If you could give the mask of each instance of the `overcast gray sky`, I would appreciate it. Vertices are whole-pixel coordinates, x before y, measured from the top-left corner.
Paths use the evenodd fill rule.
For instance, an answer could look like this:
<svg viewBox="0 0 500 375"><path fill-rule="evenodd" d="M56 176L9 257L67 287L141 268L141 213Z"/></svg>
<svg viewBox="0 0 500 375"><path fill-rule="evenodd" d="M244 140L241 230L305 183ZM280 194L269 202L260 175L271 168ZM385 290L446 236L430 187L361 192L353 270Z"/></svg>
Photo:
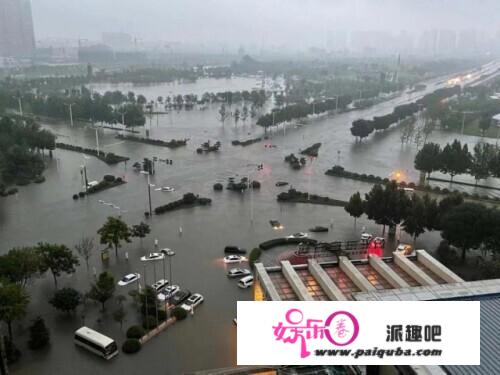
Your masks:
<svg viewBox="0 0 500 375"><path fill-rule="evenodd" d="M141 0L32 0L33 14L37 39L56 37L99 39L103 31L124 31L142 39L202 43L225 43L229 45L254 43L287 44L295 40L299 43L313 45L318 38L323 38L328 30L406 30L415 31L434 28L466 29L470 28L500 30L500 0Z"/></svg>

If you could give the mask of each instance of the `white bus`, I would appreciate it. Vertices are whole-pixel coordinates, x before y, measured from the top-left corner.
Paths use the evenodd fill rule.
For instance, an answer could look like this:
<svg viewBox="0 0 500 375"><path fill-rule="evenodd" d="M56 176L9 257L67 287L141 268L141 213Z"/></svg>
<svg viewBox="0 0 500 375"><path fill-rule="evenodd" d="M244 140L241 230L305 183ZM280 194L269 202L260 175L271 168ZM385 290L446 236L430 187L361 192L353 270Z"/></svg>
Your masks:
<svg viewBox="0 0 500 375"><path fill-rule="evenodd" d="M118 350L116 342L112 339L93 330L89 328L84 326L79 329L75 332L74 338L75 344L84 348L108 360L112 358L118 354Z"/></svg>

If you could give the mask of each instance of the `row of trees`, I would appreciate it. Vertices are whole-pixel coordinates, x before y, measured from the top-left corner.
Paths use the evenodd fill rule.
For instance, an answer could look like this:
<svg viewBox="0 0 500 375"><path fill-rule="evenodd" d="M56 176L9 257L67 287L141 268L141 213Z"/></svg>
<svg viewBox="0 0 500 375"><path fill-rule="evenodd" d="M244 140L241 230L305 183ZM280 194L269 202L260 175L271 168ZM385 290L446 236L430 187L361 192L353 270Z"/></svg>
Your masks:
<svg viewBox="0 0 500 375"><path fill-rule="evenodd" d="M415 169L427 174L428 179L431 173L437 171L450 175L452 182L455 175L467 173L475 177L476 185L479 180L488 178L489 176L500 177L500 150L496 147L488 143L478 143L474 146L473 153L469 152L467 144L463 144L457 140L450 144L446 144L442 149L439 144L431 143L426 143L416 155L414 163Z"/></svg>
<svg viewBox="0 0 500 375"><path fill-rule="evenodd" d="M269 113L262 116L258 119L257 124L266 128L278 124L291 121L295 119L305 118L306 117L313 114L318 114L337 109L345 109L352 101L352 97L343 95L338 97L338 104L336 99L328 99L311 104L303 102L304 103L291 104L280 109L276 109Z"/></svg>
<svg viewBox="0 0 500 375"><path fill-rule="evenodd" d="M404 119L414 115L421 109L423 108L427 109L430 113L434 112L436 107L440 107L444 99L460 93L460 86L454 86L456 87L439 89L431 93L426 95L412 103L400 105L394 108L393 112L384 116L375 117L371 120L360 119L353 121L351 129L351 134L360 140L369 136L373 131L386 130L393 124Z"/></svg>
<svg viewBox="0 0 500 375"><path fill-rule="evenodd" d="M6 116L0 119L0 191L3 190L2 186L12 183L24 184L41 175L45 167L41 154L46 150L50 151L55 149L55 137L51 132L41 129L39 125L30 119L25 121Z"/></svg>
<svg viewBox="0 0 500 375"><path fill-rule="evenodd" d="M426 194L422 197L416 194L409 197L394 181L384 186L376 184L363 200L359 192L353 195L345 207L346 212L356 219L365 214L370 219L383 226L383 234L386 226L394 227L401 224L402 229L415 239L426 231L440 230L443 238L462 251L462 261L465 261L466 253L469 249L479 248L482 244L491 250L500 251L500 211L496 209L491 209L479 204L465 203L462 196L453 194L446 197L439 202Z"/></svg>
<svg viewBox="0 0 500 375"><path fill-rule="evenodd" d="M96 93L92 93L84 87L79 90L69 90L64 94L59 93L49 94L34 94L31 92L10 92L2 93L7 107L15 109L19 109L19 104L18 100L21 100L24 112L32 113L37 115L68 120L70 117L70 105L73 118L78 120L106 123L116 123L124 121L124 125L131 127L134 126L143 126L145 122L143 107L146 102L146 98L140 95L136 98L134 93L130 92L126 95L118 91L108 92L103 95Z"/></svg>

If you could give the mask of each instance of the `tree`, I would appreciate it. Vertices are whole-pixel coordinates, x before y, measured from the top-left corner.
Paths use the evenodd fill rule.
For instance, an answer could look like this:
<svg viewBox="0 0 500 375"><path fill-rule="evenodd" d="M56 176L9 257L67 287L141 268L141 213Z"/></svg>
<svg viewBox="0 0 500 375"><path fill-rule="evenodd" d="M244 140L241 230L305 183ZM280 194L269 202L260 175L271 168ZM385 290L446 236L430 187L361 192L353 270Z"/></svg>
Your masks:
<svg viewBox="0 0 500 375"><path fill-rule="evenodd" d="M94 238L90 237L83 237L74 247L77 252L85 261L87 269L87 272L89 269L89 260L91 257L95 248Z"/></svg>
<svg viewBox="0 0 500 375"><path fill-rule="evenodd" d="M123 326L123 322L125 321L126 315L127 315L125 310L122 305L118 305L120 306L113 312L113 318L116 322L120 324L120 330L121 330Z"/></svg>
<svg viewBox="0 0 500 375"><path fill-rule="evenodd" d="M50 269L54 279L55 286L57 289L57 278L63 273L70 274L76 272L76 268L79 264L79 260L72 252L69 248L63 245L44 243L39 243L37 247L40 257L40 272L43 273Z"/></svg>
<svg viewBox="0 0 500 375"><path fill-rule="evenodd" d="M431 198L428 194L425 194L422 199L424 205L425 213L425 228L430 231L434 230L439 228L439 217L440 213L438 205L436 200Z"/></svg>
<svg viewBox="0 0 500 375"><path fill-rule="evenodd" d="M97 232L100 236L100 243L105 244L109 247L114 247L115 251L115 255L118 256L118 250L121 246L121 241L130 242L130 238L131 234L129 228L125 222L118 218L112 217L108 217L107 221Z"/></svg>
<svg viewBox="0 0 500 375"><path fill-rule="evenodd" d="M131 236L134 237L140 238L141 246L142 248L142 239L146 237L150 232L151 230L149 225L143 222L139 222L141 223L137 225L134 225L131 229Z"/></svg>
<svg viewBox="0 0 500 375"><path fill-rule="evenodd" d="M50 343L50 333L43 319L39 315L33 322L29 329L30 334L30 338L28 342L28 347L33 350L37 350L42 348L46 346Z"/></svg>
<svg viewBox="0 0 500 375"><path fill-rule="evenodd" d="M88 294L88 297L91 299L101 303L103 312L105 309L105 302L110 299L113 295L115 291L115 281L114 276L107 272L104 272L100 274L96 283L92 285L91 289Z"/></svg>
<svg viewBox="0 0 500 375"><path fill-rule="evenodd" d="M141 94L140 93L137 97L137 103L141 105L145 105L147 101L147 99Z"/></svg>
<svg viewBox="0 0 500 375"><path fill-rule="evenodd" d="M222 103L220 108L218 112L219 114L219 120L223 126L225 121L229 115L227 111L224 103Z"/></svg>
<svg viewBox="0 0 500 375"><path fill-rule="evenodd" d="M486 211L485 207L479 204L473 203L464 203L453 208L442 217L441 224L442 230L441 234L443 238L447 240L450 244L462 250L461 260L465 263L467 249L478 248L481 244L485 236L485 230L488 225Z"/></svg>
<svg viewBox="0 0 500 375"><path fill-rule="evenodd" d="M10 341L13 341L12 326L12 322L25 316L27 307L29 303L29 296L22 286L16 284L0 281L0 320L7 324Z"/></svg>
<svg viewBox="0 0 500 375"><path fill-rule="evenodd" d="M66 313L74 313L76 309L81 302L82 295L76 290L72 288L64 288L55 292L53 298L49 302L53 307Z"/></svg>
<svg viewBox="0 0 500 375"><path fill-rule="evenodd" d="M365 195L365 212L369 219L373 220L378 224L383 226L383 233L385 233L385 226L388 225L392 227L400 223L404 218L409 205L409 200L404 191L405 190L400 189L395 181L392 181L383 189L381 185L375 185L370 192Z"/></svg>
<svg viewBox="0 0 500 375"><path fill-rule="evenodd" d="M474 147L474 152L470 166L470 173L474 176L476 185L477 185L479 180L488 178L490 175L490 161L495 153L494 146L490 144L486 143L477 143Z"/></svg>
<svg viewBox="0 0 500 375"><path fill-rule="evenodd" d="M240 110L238 109L236 109L234 113L234 118L235 126L236 126L240 118Z"/></svg>
<svg viewBox="0 0 500 375"><path fill-rule="evenodd" d="M427 225L426 206L421 198L417 194L413 194L407 211L402 225L404 231L411 235L415 241L418 236L424 232Z"/></svg>
<svg viewBox="0 0 500 375"><path fill-rule="evenodd" d="M444 147L440 157L441 166L441 170L443 173L450 174L452 182L455 175L465 173L469 169L471 162L471 156L469 152L466 144L462 145L459 140L455 140L452 144L448 144Z"/></svg>
<svg viewBox="0 0 500 375"><path fill-rule="evenodd" d="M482 136L484 137L486 131L491 127L492 121L491 116L487 115L482 115L479 121L479 125L478 125L481 131Z"/></svg>
<svg viewBox="0 0 500 375"><path fill-rule="evenodd" d="M427 143L418 152L415 157L414 165L416 170L427 173L427 178L429 178L431 173L440 169L440 158L441 150L439 144L431 143Z"/></svg>
<svg viewBox="0 0 500 375"><path fill-rule="evenodd" d="M352 124L351 130L351 134L361 140L366 137L373 132L374 129L373 122L368 120L361 119L354 121Z"/></svg>
<svg viewBox="0 0 500 375"><path fill-rule="evenodd" d="M364 208L362 199L359 192L356 193L350 197L350 199L348 203L344 208L347 213L349 213L350 216L354 217L354 222L356 226L356 222L357 218L361 217L364 212Z"/></svg>
<svg viewBox="0 0 500 375"><path fill-rule="evenodd" d="M12 248L6 255L0 256L0 275L6 278L13 283L18 283L22 286L26 286L29 280L39 271L40 265L40 258L36 249L32 247L24 247L20 248Z"/></svg>

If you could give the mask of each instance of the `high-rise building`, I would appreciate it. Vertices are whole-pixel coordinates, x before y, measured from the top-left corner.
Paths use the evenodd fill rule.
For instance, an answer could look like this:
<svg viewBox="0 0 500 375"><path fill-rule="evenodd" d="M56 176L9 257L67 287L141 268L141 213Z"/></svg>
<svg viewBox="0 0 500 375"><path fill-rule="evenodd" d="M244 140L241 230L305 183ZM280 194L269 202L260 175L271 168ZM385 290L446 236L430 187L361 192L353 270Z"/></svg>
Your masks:
<svg viewBox="0 0 500 375"><path fill-rule="evenodd" d="M32 17L31 4L30 0L0 0L0 56L7 57L30 57L34 51L35 47L35 42L33 22Z"/></svg>

